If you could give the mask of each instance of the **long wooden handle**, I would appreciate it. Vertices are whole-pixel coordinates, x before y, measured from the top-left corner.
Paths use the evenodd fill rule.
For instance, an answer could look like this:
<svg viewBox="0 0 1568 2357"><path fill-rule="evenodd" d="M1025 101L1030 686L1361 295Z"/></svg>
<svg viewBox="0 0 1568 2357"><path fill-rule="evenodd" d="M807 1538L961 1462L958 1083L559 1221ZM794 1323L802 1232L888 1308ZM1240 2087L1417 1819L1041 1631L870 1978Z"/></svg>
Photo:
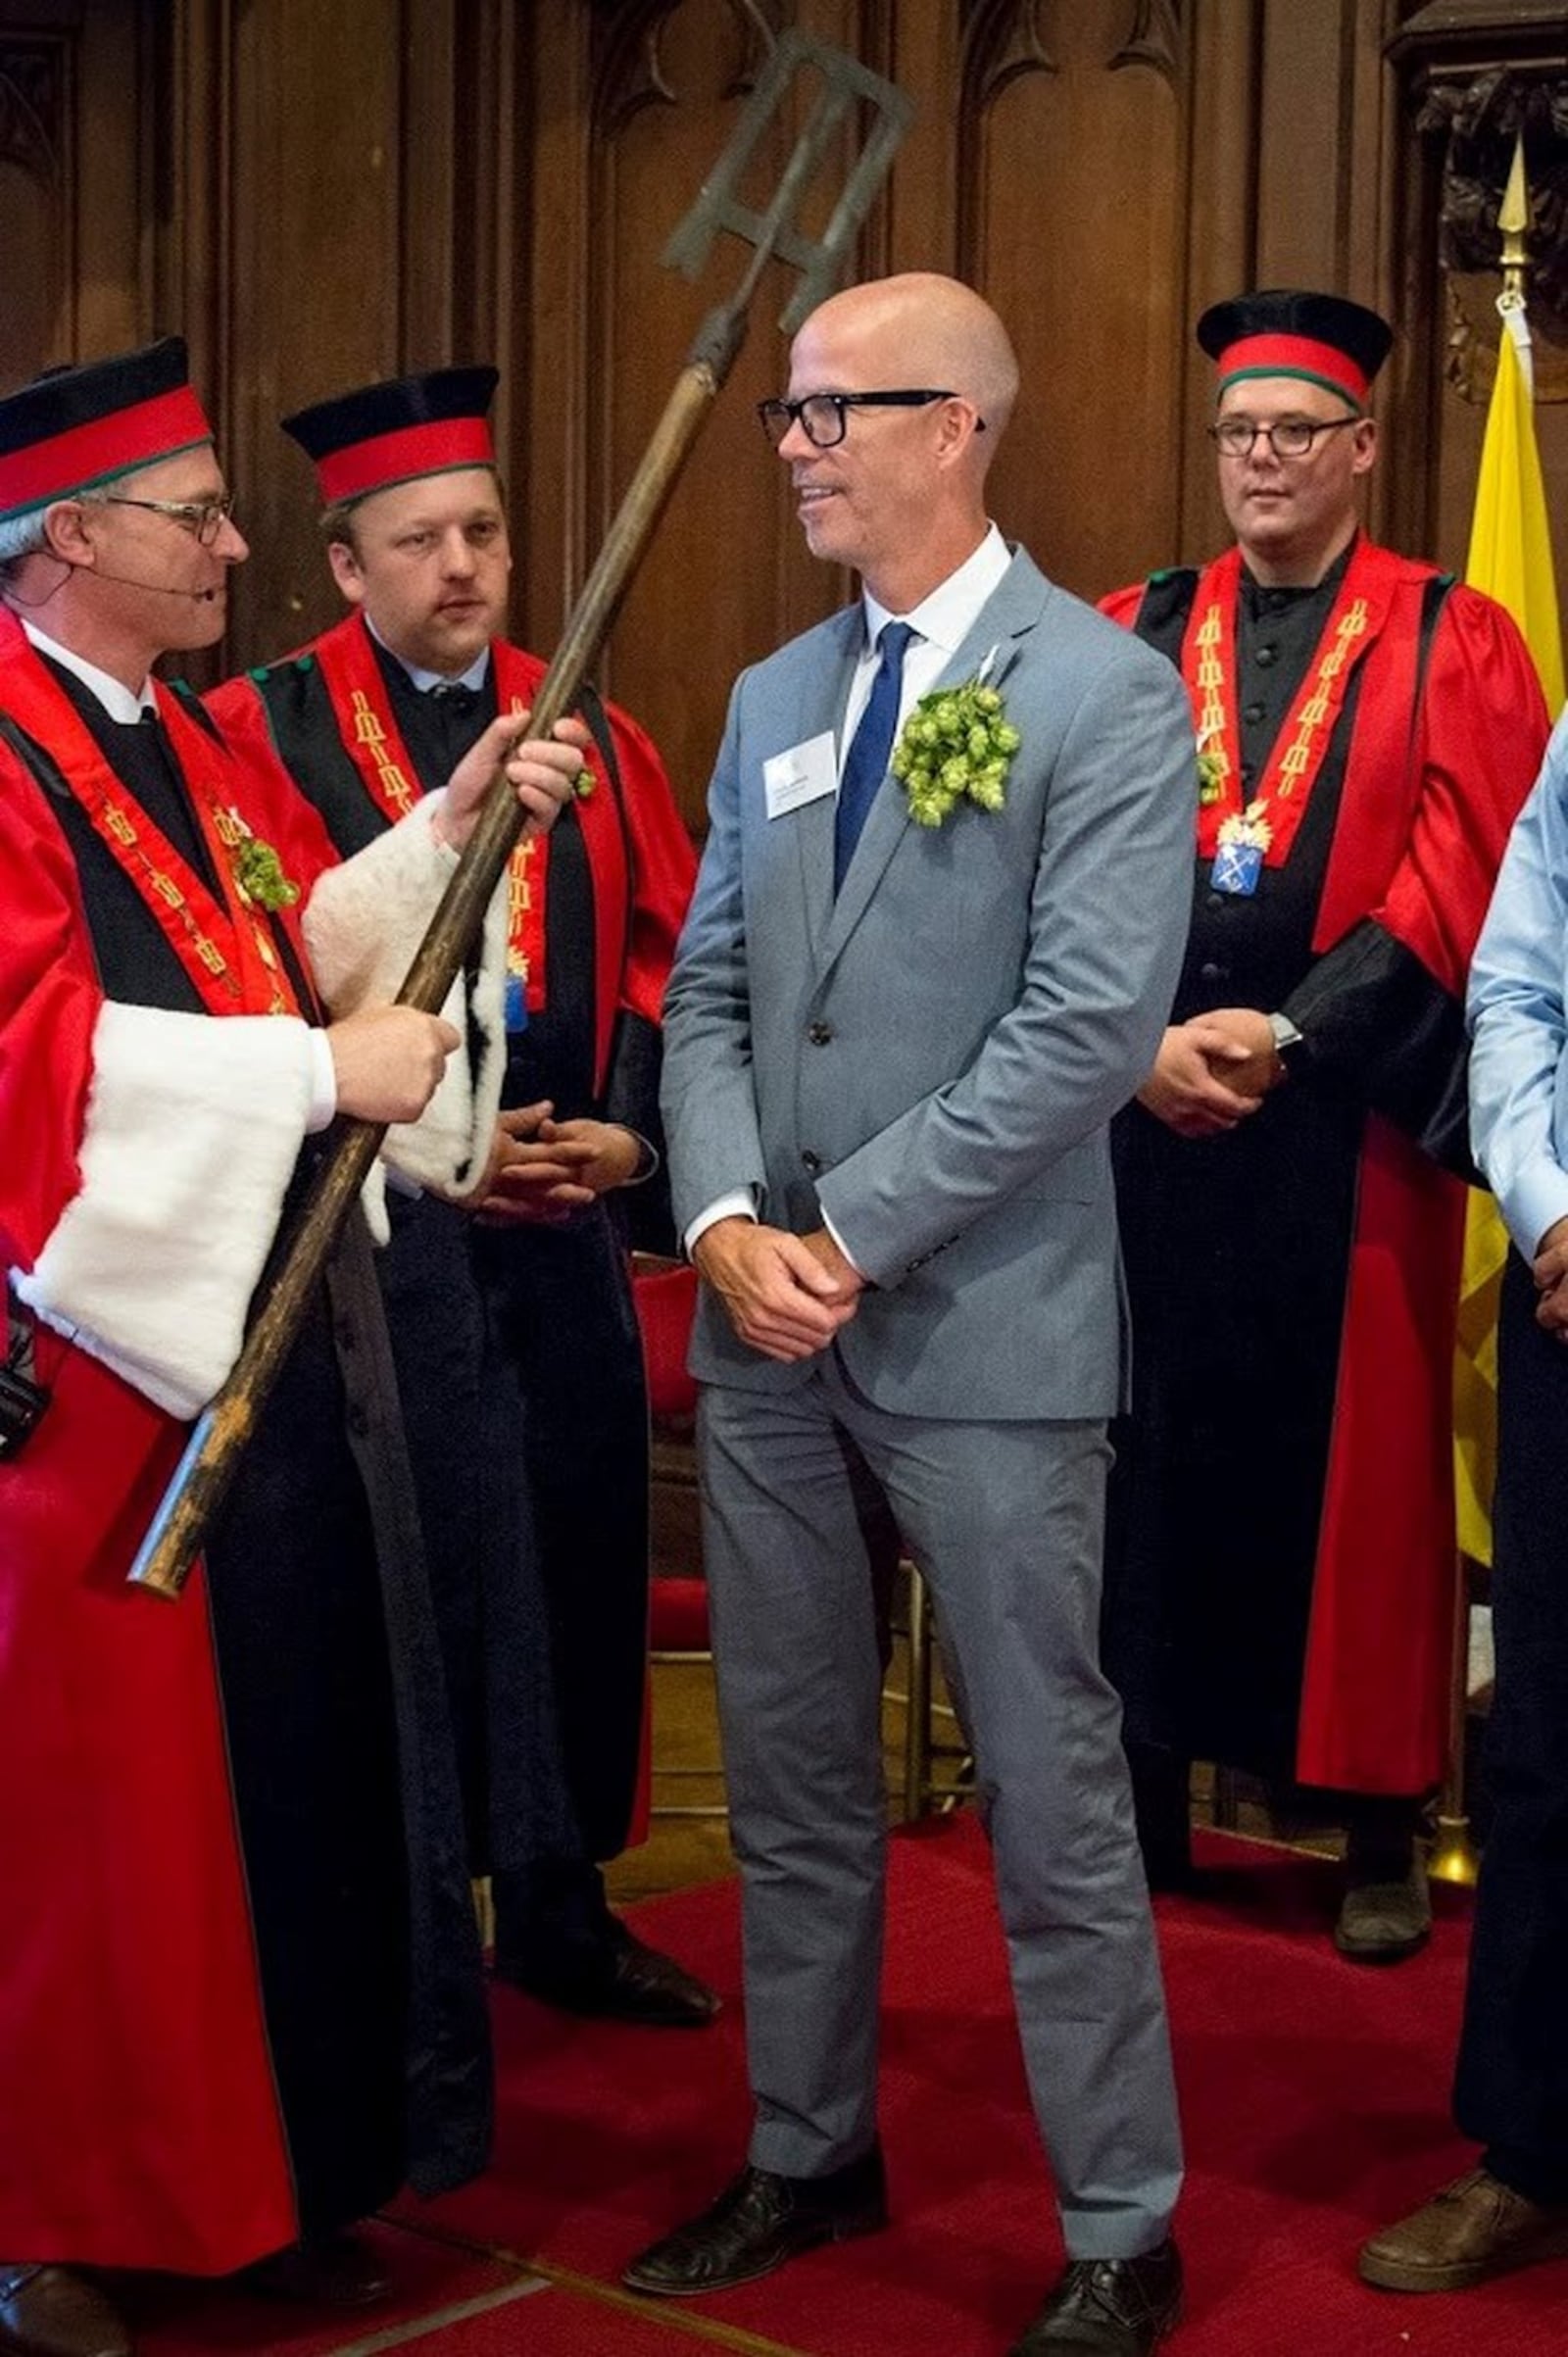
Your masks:
<svg viewBox="0 0 1568 2357"><path fill-rule="evenodd" d="M353 1207L384 1136L384 1125L344 1120L311 1189L300 1219L229 1377L200 1418L127 1577L131 1583L171 1599L179 1596L295 1337L333 1242ZM722 381L738 333L710 355L692 359L677 379L536 696L528 726L540 738L574 707L586 674L620 606ZM521 829L520 809L503 771L497 771L466 848L398 994L398 1003L438 1012L474 938Z"/></svg>

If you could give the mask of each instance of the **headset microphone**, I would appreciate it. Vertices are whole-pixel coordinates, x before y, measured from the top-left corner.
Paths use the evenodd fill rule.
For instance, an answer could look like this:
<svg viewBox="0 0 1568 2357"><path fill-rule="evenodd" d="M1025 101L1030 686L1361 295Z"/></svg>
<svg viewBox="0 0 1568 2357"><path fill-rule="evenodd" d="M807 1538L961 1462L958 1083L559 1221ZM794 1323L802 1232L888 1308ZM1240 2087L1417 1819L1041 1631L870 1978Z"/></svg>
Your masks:
<svg viewBox="0 0 1568 2357"><path fill-rule="evenodd" d="M90 568L98 579L120 586L130 586L142 590L185 598L198 603L215 603L220 595L219 589L211 587L193 590L172 585L141 580L128 576L112 575L97 566Z"/></svg>

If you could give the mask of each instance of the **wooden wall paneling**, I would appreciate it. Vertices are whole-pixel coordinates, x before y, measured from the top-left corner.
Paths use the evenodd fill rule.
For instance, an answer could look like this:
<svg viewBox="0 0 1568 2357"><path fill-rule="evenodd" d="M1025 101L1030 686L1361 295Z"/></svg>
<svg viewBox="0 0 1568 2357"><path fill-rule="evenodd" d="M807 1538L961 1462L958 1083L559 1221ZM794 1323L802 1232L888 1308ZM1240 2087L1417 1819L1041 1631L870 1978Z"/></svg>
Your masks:
<svg viewBox="0 0 1568 2357"><path fill-rule="evenodd" d="M402 70L394 182L400 258L397 348L386 372L409 372L445 364L452 356L455 309L472 260L482 158L495 136L490 75L482 70L466 77L459 96L457 13L472 35L488 12L472 3L455 10L448 0L421 6L416 1L402 10L399 30Z"/></svg>
<svg viewBox="0 0 1568 2357"><path fill-rule="evenodd" d="M954 198L958 178L959 110L962 47L962 9L952 0L946 4L894 10L882 71L918 101L918 112L896 158L885 206L886 269L892 271L926 270L955 274L958 267L958 228Z"/></svg>
<svg viewBox="0 0 1568 2357"><path fill-rule="evenodd" d="M1262 0L1260 76L1255 139L1259 161L1255 284L1318 287L1367 303L1403 324L1409 285L1396 293L1396 251L1390 218L1396 97L1383 52L1396 14L1394 0ZM1421 401L1408 340L1381 380L1376 406L1385 427L1380 463L1372 477L1366 514L1372 530L1394 537L1408 516L1423 445Z"/></svg>
<svg viewBox="0 0 1568 2357"><path fill-rule="evenodd" d="M587 223L592 148L591 17L581 0L536 0L518 43L516 74L517 153L527 164L515 176L510 250L498 257L507 335L497 357L511 380L506 468L514 564L512 600L514 627L522 642L546 657L552 652L589 561L583 457L590 407Z"/></svg>
<svg viewBox="0 0 1568 2357"><path fill-rule="evenodd" d="M1568 151L1558 124L1568 82L1568 19L1538 0L1446 0L1446 4L1401 10L1404 22L1387 46L1397 74L1399 183L1412 217L1404 233L1406 301L1404 319L1416 346L1422 465L1401 516L1411 534L1403 543L1461 573L1466 560L1498 326L1494 304L1500 281L1495 269L1445 268L1445 206L1467 223L1474 214L1490 232L1521 112L1526 120L1527 156L1538 175L1549 170L1561 180ZM1531 312L1537 358L1536 432L1543 465L1560 599L1568 610L1568 318L1541 302ZM1483 166L1492 183L1445 188L1445 171L1456 123L1474 135L1460 165L1465 175ZM1565 251L1559 246L1553 267L1562 274Z"/></svg>
<svg viewBox="0 0 1568 2357"><path fill-rule="evenodd" d="M79 22L39 25L9 6L0 15L0 266L8 295L0 317L0 381L8 391L49 364L74 357L75 342L75 70L81 30Z"/></svg>
<svg viewBox="0 0 1568 2357"><path fill-rule="evenodd" d="M0 0L0 387L10 390L45 367L131 345L150 331L151 296L144 270L142 226L150 215L151 139L147 135L151 16L146 0L104 0L90 9L80 0Z"/></svg>
<svg viewBox="0 0 1568 2357"><path fill-rule="evenodd" d="M995 466L994 510L1054 577L1082 594L1096 596L1135 574L1175 537L1178 497L1169 442L1178 406L1185 146L1181 113L1188 70L1182 11L1170 0L1079 0L1047 9L982 0L968 14L959 131L959 272L981 287L1006 321L1018 349L1024 383L1016 419Z"/></svg>
<svg viewBox="0 0 1568 2357"><path fill-rule="evenodd" d="M159 332L178 331L188 342L192 375L219 435L221 457L232 470L231 331L232 0L180 0L159 15L153 73L152 117L156 126L152 269L154 325Z"/></svg>
<svg viewBox="0 0 1568 2357"><path fill-rule="evenodd" d="M415 0L339 0L326 12L307 0L230 0L231 159L226 275L228 290L228 458L253 554L236 587L233 623L223 655L229 667L270 657L333 619L340 609L315 530L317 504L311 469L276 429L279 417L313 400L399 368L403 359L405 235L402 180L408 165L405 27L444 13ZM439 214L425 225L438 247L448 229Z"/></svg>
<svg viewBox="0 0 1568 2357"><path fill-rule="evenodd" d="M75 217L73 354L83 359L147 341L163 325L153 316L152 238L156 8L150 0L95 0L84 8L75 73L77 135L74 173Z"/></svg>
<svg viewBox="0 0 1568 2357"><path fill-rule="evenodd" d="M545 335L530 372L526 575L518 594L530 643L549 651L708 310L739 282L749 256L740 240L721 236L695 285L660 268L662 247L696 197L732 128L784 14L771 0L645 0L591 10L549 0L536 12L530 50L535 204L531 305ZM664 751L689 819L697 827L733 674L839 601L844 583L805 556L782 470L757 427L754 403L780 386L787 357L775 323L796 283L794 272L774 265L758 290L748 340L670 505L600 666L602 683L649 726ZM754 162L750 193L770 193L799 126L795 119L777 123ZM808 30L855 48L858 23L844 6L800 10ZM815 192L820 220L841 182ZM803 109L815 94L808 79L798 95Z"/></svg>
<svg viewBox="0 0 1568 2357"><path fill-rule="evenodd" d="M1171 415L1168 456L1177 490L1176 531L1171 543L1146 548L1133 573L1169 563L1202 563L1224 546L1228 530L1218 496L1214 455L1204 431L1213 414L1213 365L1196 344L1195 323L1208 306L1258 285L1258 186L1257 107L1262 42L1262 0L1199 0L1194 15L1185 213L1184 284L1179 310L1181 406Z"/></svg>
<svg viewBox="0 0 1568 2357"><path fill-rule="evenodd" d="M695 284L659 269L660 250L696 196L731 131L775 26L726 0L688 0L652 20L637 53L625 48L596 88L596 319L600 328L593 515L596 535L604 530L707 310L737 283L749 256L743 243L722 235ZM698 823L731 681L744 663L767 651L780 637L778 469L752 414L752 403L776 387L782 363L774 322L794 281L776 266L763 274L746 344L714 408L621 616L609 674L617 696L644 719L665 751L688 820ZM772 181L788 151L791 126L778 123L760 144L747 195Z"/></svg>
<svg viewBox="0 0 1568 2357"><path fill-rule="evenodd" d="M1258 149L1256 284L1336 287L1342 262L1343 222L1348 171L1345 113L1347 48L1349 42L1345 0L1263 0L1257 127Z"/></svg>

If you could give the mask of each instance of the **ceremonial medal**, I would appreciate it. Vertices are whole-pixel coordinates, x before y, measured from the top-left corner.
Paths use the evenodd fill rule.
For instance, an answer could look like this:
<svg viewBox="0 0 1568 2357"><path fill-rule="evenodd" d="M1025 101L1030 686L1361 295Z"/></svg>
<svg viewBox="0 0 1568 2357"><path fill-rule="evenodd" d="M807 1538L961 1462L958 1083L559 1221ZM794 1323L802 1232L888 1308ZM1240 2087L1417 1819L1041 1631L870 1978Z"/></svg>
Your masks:
<svg viewBox="0 0 1568 2357"><path fill-rule="evenodd" d="M1210 872L1211 890L1244 898L1256 892L1264 857L1272 838L1272 828L1264 815L1265 804L1260 800L1250 803L1243 812L1229 814L1219 825L1216 854Z"/></svg>

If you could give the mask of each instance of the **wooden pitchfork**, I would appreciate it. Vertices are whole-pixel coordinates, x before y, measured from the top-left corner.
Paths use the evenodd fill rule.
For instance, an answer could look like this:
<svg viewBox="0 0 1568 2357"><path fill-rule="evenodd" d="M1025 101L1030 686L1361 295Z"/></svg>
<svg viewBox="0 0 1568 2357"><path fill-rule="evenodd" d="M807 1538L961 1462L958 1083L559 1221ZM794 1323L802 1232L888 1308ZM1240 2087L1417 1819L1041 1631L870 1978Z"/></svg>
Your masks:
<svg viewBox="0 0 1568 2357"><path fill-rule="evenodd" d="M886 173L914 110L894 86L844 55L791 29L779 39L716 169L661 258L695 279L720 231L736 234L756 249L740 287L705 319L532 704L529 733L542 738L573 706L746 333L750 304L766 261L775 256L803 275L779 325L790 334L837 283L854 236ZM384 1136L384 1125L349 1119L340 1123L232 1372L199 1419L128 1576L132 1583L170 1599L179 1596L299 1327L330 1248L356 1201ZM473 940L520 832L521 815L503 771L497 770L471 835L397 998L427 1012L439 1010ZM805 68L820 79L820 87L770 203L760 213L742 206L736 192L748 160ZM822 236L814 240L791 224L850 109L867 109L872 124Z"/></svg>

